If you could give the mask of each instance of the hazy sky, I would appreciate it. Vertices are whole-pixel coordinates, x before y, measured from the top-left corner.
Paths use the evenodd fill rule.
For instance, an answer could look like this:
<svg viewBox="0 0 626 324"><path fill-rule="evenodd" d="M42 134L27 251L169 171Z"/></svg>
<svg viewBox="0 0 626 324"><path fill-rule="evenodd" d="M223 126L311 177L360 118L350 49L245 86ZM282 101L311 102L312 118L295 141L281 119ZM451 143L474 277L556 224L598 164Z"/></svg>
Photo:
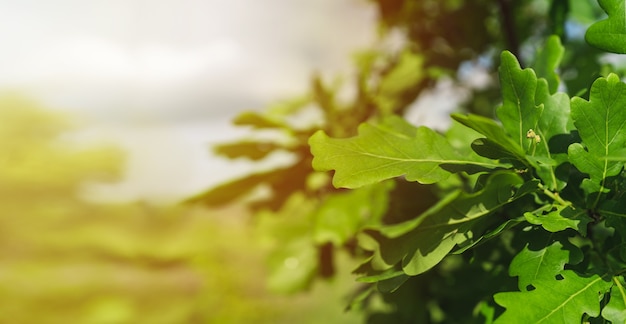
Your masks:
<svg viewBox="0 0 626 324"><path fill-rule="evenodd" d="M306 78L315 67L327 70L338 70L347 64L349 53L356 48L366 46L372 39L373 9L363 0L91 0L28 0L14 1L0 0L1 41L0 86L25 89L59 107L97 111L96 117L120 121L162 118L170 121L229 115L231 111L254 107L271 100L297 93L306 86Z"/></svg>
<svg viewBox="0 0 626 324"><path fill-rule="evenodd" d="M374 8L365 0L31 0L0 0L0 90L17 90L38 100L44 105L80 114L92 121L83 136L114 141L130 151L126 183L108 189L108 196L157 199L170 195L180 197L193 193L250 168L244 161L230 163L208 155L208 143L233 137L237 133L227 123L238 111L261 108L270 101L301 93L307 88L308 77L314 69L330 72L347 72L350 53L372 43L375 37Z"/></svg>

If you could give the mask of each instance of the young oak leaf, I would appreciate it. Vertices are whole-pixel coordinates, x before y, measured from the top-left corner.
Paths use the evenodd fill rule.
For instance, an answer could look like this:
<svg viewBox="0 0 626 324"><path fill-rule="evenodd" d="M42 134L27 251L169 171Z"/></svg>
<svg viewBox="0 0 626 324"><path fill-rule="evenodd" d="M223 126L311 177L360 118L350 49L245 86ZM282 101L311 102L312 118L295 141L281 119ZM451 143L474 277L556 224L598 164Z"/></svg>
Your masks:
<svg viewBox="0 0 626 324"><path fill-rule="evenodd" d="M624 0L598 0L599 3L603 10L608 14L608 18L604 20L596 22L589 27L585 35L586 41L591 45L600 49L616 53L626 54L626 8Z"/></svg>
<svg viewBox="0 0 626 324"><path fill-rule="evenodd" d="M507 309L504 313L496 319L495 323L541 323L562 324L579 323L584 313L594 317L600 314L600 296L610 289L612 283L597 275L585 277L579 275L571 270L566 270L560 273L560 280L554 277L537 279L533 282L534 290L517 292L502 292L494 295L495 302Z"/></svg>
<svg viewBox="0 0 626 324"><path fill-rule="evenodd" d="M605 191L605 184L606 178L619 174L625 162L607 159L621 153L626 145L626 108L626 84L622 83L617 75L611 73L608 77L597 79L591 87L589 101L576 97L572 98L571 105L571 114L583 144L577 143L571 144L568 149L568 155L570 160L581 172L589 174L590 179L587 188L599 188L599 191Z"/></svg>
<svg viewBox="0 0 626 324"><path fill-rule="evenodd" d="M540 279L547 280L551 280L564 269L565 264L570 263L570 250L573 246L568 249L563 246L560 242L557 241L536 251L531 249L527 246L515 256L510 265L508 273L512 276L518 276L518 286L521 291L527 291L529 286Z"/></svg>
<svg viewBox="0 0 626 324"><path fill-rule="evenodd" d="M308 140L314 158L312 162L314 169L321 171L335 170L333 181L334 187L355 188L399 176L404 175L408 181L416 181L426 184L434 183L446 179L451 173L439 167L441 164L477 167L493 169L503 166L495 162L480 160L458 154L454 150L443 136L426 127L415 128L398 116L391 116L378 125L364 124L359 125L358 135L351 138L338 139L330 138L322 131L317 132Z"/></svg>
<svg viewBox="0 0 626 324"><path fill-rule="evenodd" d="M593 220L588 215L585 209L575 209L570 206L559 206L554 210L552 210L545 214L537 214L529 212L524 213L524 216L529 223L536 225L541 225L546 230L550 232L558 232L570 228L576 230L584 236L587 234L587 224Z"/></svg>
<svg viewBox="0 0 626 324"><path fill-rule="evenodd" d="M535 96L537 85L537 78L533 69L526 69L522 70L515 56L508 51L504 51L501 55L501 64L499 70L501 89L503 100L503 104L496 111L497 116L501 121L505 130L524 151L528 151L530 149L532 142L528 140L527 135L528 131L536 128L538 121L543 109L543 105L535 106Z"/></svg>

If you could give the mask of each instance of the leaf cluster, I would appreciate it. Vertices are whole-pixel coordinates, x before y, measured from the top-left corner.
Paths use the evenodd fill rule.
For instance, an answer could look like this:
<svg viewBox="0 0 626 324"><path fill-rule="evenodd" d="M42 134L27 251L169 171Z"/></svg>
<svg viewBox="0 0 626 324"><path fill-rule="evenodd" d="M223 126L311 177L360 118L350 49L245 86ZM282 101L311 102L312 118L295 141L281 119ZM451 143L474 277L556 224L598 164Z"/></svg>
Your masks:
<svg viewBox="0 0 626 324"><path fill-rule="evenodd" d="M394 292L411 277L436 270L450 255L467 255L471 263L492 263L491 267L510 261L509 275L518 278L518 291L504 291L492 286L491 293L476 301L482 312L475 315L496 319L496 323L528 322L541 323L572 323L599 317L614 322L623 322L623 285L626 260L622 247L626 239L624 220L626 212L622 197L625 191L624 154L626 146L626 85L614 74L599 78L592 84L588 100L558 92L560 79L555 72L564 50L557 36L549 38L536 57L532 68L522 69L515 56L508 51L502 52L499 76L503 102L496 110L498 121L471 114L452 114L454 120L478 135L470 144L474 153L458 152L452 144L454 133L442 135L425 127L414 127L398 117L390 117L380 122L360 125L358 135L350 138L331 138L320 130L310 138L314 169L322 171L334 170L333 184L338 187L358 188L401 176L407 181L439 185L440 201L413 218L395 224L384 224L367 229L359 244L362 249L370 252L366 262L357 269L362 281L372 283L381 291ZM511 247L498 259L492 255L483 260L479 252L491 240Z"/></svg>

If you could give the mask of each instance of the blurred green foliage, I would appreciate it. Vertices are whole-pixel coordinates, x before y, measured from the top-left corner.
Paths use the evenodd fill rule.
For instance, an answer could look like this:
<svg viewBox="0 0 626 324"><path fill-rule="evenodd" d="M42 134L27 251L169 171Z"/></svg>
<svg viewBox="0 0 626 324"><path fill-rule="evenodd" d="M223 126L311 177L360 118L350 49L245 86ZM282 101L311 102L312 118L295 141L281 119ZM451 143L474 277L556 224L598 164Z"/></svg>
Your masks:
<svg viewBox="0 0 626 324"><path fill-rule="evenodd" d="M80 198L82 185L92 181L113 181L121 178L123 153L112 147L88 147L73 145L66 134L80 124L69 117L46 111L29 101L13 96L0 97L0 323L46 324L53 323L277 323L309 322L350 323L358 319L356 315L345 315L334 306L341 301L343 291L332 286L320 284L313 295L294 299L271 295L266 291L264 257L267 253L256 232L244 224L246 212L238 208L214 211L184 206L154 206L142 203L112 205L88 202Z"/></svg>

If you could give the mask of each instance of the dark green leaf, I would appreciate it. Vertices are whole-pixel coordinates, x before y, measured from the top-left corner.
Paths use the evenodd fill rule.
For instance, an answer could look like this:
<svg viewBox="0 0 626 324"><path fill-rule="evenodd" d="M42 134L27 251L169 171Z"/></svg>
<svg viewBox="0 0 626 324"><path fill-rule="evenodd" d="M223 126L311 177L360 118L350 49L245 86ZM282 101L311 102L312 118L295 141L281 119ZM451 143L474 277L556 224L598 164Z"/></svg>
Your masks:
<svg viewBox="0 0 626 324"><path fill-rule="evenodd" d="M288 167L254 174L219 185L207 191L186 200L187 203L198 203L213 207L217 207L226 205L244 197L260 185L265 183L272 191L272 196L265 200L259 201L252 205L253 208L267 207L273 210L279 209L280 207L292 193L305 188L305 176L312 171L307 162L304 160Z"/></svg>
<svg viewBox="0 0 626 324"><path fill-rule="evenodd" d="M449 253L456 244L461 243L482 233L473 233L473 226L484 217L489 215L504 205L512 201L514 194L513 188L520 185L522 181L518 175L508 172L502 172L492 175L482 190L471 194L457 192L448 196L414 220L386 227L380 228L380 257L388 264L394 264L402 259L403 270L409 275L416 275L424 272L436 265Z"/></svg>
<svg viewBox="0 0 626 324"><path fill-rule="evenodd" d="M508 150L501 146L495 142L487 138L478 138L472 142L471 147L478 155L491 159L506 160L516 160L518 157L514 155Z"/></svg>
<svg viewBox="0 0 626 324"><path fill-rule="evenodd" d="M470 249L480 245L497 236L503 232L509 229L514 227L519 224L524 222L524 219L520 217L521 218L512 219L505 221L507 222L502 223L495 228L487 230L484 234L476 239L470 240L457 245L459 247L450 253L454 254L460 254ZM519 196L516 192L516 196Z"/></svg>
<svg viewBox="0 0 626 324"><path fill-rule="evenodd" d="M622 200L618 201L610 200L606 200L599 206L597 210L600 214L604 216L619 217L626 219L626 201Z"/></svg>

